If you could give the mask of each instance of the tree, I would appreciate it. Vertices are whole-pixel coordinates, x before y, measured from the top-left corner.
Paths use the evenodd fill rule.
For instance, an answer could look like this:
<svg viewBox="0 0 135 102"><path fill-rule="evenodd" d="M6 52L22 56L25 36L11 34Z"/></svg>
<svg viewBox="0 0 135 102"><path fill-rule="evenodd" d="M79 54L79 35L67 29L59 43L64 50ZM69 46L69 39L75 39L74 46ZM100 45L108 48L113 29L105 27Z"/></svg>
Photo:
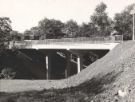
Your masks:
<svg viewBox="0 0 135 102"><path fill-rule="evenodd" d="M74 20L70 20L67 22L66 23L63 29L62 30L64 34L65 32L65 37L76 37L78 34L79 27L77 23L78 22L72 21Z"/></svg>
<svg viewBox="0 0 135 102"><path fill-rule="evenodd" d="M120 13L117 13L114 18L114 24L115 26L114 27L117 32L122 35L123 35L125 40L133 39L132 38L132 25L133 27L132 19L132 15L130 15L131 10L132 10L135 5L135 4L132 4L128 6Z"/></svg>
<svg viewBox="0 0 135 102"><path fill-rule="evenodd" d="M29 30L31 31L31 35L33 35L33 39L35 40L39 40L41 36L41 33L39 27L33 27Z"/></svg>
<svg viewBox="0 0 135 102"><path fill-rule="evenodd" d="M11 31L10 34L10 40L15 41L21 41L22 39L22 34L17 31Z"/></svg>
<svg viewBox="0 0 135 102"><path fill-rule="evenodd" d="M0 17L0 49L2 49L6 47L7 45L8 40L9 42L10 36L10 31L12 31L11 24L11 20L7 17Z"/></svg>
<svg viewBox="0 0 135 102"><path fill-rule="evenodd" d="M33 36L31 31L29 30L25 30L24 33L24 40L30 40L31 38L31 36Z"/></svg>
<svg viewBox="0 0 135 102"><path fill-rule="evenodd" d="M94 24L93 23L89 23L87 24L83 23L80 28L79 31L79 36L85 37L89 37L96 34L97 32L97 30Z"/></svg>
<svg viewBox="0 0 135 102"><path fill-rule="evenodd" d="M64 36L64 33L62 33L62 29L64 26L64 25L61 21L52 19L48 19L46 18L44 19L39 22L39 26L38 26L40 30L40 33L43 39L47 38L51 39L49 38L60 38Z"/></svg>
<svg viewBox="0 0 135 102"><path fill-rule="evenodd" d="M98 29L98 35L99 33L101 37L102 36L109 35L111 31L110 32L112 21L111 19L110 19L105 11L107 7L106 4L105 5L102 1L99 5L98 4L95 10L95 13L91 16L91 20L94 25L95 23L95 25Z"/></svg>
<svg viewBox="0 0 135 102"><path fill-rule="evenodd" d="M41 34L40 30L38 26L34 27L33 26L30 30L26 30L24 33L24 39L27 40L39 40L41 36Z"/></svg>

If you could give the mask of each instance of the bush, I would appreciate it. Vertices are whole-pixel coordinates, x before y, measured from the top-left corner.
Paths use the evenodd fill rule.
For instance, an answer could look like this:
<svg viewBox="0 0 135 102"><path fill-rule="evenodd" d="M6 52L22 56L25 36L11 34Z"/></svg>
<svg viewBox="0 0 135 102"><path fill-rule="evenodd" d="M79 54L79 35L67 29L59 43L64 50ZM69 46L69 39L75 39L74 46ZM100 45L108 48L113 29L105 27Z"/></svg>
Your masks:
<svg viewBox="0 0 135 102"><path fill-rule="evenodd" d="M16 75L16 73L12 68L8 67L4 68L1 70L0 77L2 79L14 79Z"/></svg>

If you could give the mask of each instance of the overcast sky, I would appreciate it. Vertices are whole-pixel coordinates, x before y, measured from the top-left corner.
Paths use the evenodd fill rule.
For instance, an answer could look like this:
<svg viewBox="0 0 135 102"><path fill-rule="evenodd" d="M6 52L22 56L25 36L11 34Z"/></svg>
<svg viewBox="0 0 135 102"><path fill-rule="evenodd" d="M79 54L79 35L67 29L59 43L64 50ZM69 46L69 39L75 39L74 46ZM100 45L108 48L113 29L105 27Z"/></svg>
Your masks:
<svg viewBox="0 0 135 102"><path fill-rule="evenodd" d="M12 26L14 30L16 30L20 32L22 32L25 30L37 25L39 21L43 19L44 17L57 19L62 21L65 22L71 19L75 20L79 24L81 24L83 22L89 22L90 20L90 15L92 15L96 6L97 5L101 2L104 2L107 6L107 11L110 17L114 17L114 14L122 11L126 6L130 4L135 3L135 0L0 0L0 17L1 17L5 16L10 18L12 22Z"/></svg>

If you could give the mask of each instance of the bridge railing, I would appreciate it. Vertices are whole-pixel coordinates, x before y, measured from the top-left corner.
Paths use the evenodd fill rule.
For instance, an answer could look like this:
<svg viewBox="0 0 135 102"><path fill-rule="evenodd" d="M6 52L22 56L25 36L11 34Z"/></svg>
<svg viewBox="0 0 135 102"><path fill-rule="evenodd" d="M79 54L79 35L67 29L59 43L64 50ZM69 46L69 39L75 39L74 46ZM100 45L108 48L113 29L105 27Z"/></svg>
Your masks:
<svg viewBox="0 0 135 102"><path fill-rule="evenodd" d="M56 39L52 39L38 40L31 40L19 41L11 42L9 47L10 49L13 45L14 46L18 48L29 48L34 44L47 44L45 45L49 44L53 44L51 45L56 44L69 44L82 43L86 44L91 43L107 43L118 42L122 42L123 40L123 36L121 35L117 35L113 36L101 37L86 37L72 38L68 38Z"/></svg>
<svg viewBox="0 0 135 102"><path fill-rule="evenodd" d="M119 35L115 35L117 36L113 36L101 37L85 37L73 38L69 38L55 39L50 39L40 40L36 40L34 41L33 39L32 43L35 44L58 44L56 43L60 44L59 43L63 44L70 43L97 43L102 42L100 43L113 42L122 42L123 40L123 36Z"/></svg>

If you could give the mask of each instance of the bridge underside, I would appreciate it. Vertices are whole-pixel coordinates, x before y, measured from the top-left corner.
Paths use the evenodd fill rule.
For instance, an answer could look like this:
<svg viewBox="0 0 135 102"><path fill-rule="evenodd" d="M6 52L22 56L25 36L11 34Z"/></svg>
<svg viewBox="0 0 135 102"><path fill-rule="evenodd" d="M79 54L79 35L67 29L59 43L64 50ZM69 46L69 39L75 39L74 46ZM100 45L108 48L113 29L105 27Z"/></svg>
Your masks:
<svg viewBox="0 0 135 102"><path fill-rule="evenodd" d="M57 76L57 73L61 74L64 77L62 78L66 78L77 73L78 73L92 63L105 55L109 50L54 50L50 49L52 50L47 49L45 50L42 49L38 50L39 52L44 53L45 57L44 55L46 66L45 66L46 68L47 74L46 72L47 78L48 79L54 79L54 78L59 76L59 75ZM53 77L51 76L55 76L56 77ZM56 75L55 74L56 72Z"/></svg>
<svg viewBox="0 0 135 102"><path fill-rule="evenodd" d="M73 75L78 73L92 63L97 60L104 56L109 50L93 50L83 49L85 50L80 49L76 50L77 49L71 50L59 49L55 50L57 49L20 49L14 53L13 54L11 50L8 51L11 51L10 55L4 61L2 58L3 63L6 65L10 67L14 67L18 68L17 70L21 71L19 74L19 75L20 76L15 78L28 79L30 78L35 79L59 79L66 78ZM21 73L22 75L21 77L20 75ZM8 65L7 64L8 62Z"/></svg>
<svg viewBox="0 0 135 102"><path fill-rule="evenodd" d="M39 75L40 77L38 78L54 79L58 79L65 78L80 72L81 70L85 68L92 63L98 59L104 56L108 51L113 49L118 43L100 43L96 44L84 43L71 43L70 45L69 41L66 45L66 43L44 44L34 44L34 43L30 45L22 47L19 48L19 51L23 56L24 57L30 61L26 62L27 63L31 63L30 67L29 65L31 72L32 70L31 66L36 68L34 69L41 69L43 71L38 71L40 75ZM34 75L36 72L36 70L35 70ZM37 63L39 64L35 65ZM36 65L38 67L35 67ZM39 63L37 62L41 62ZM38 53L40 54L37 54Z"/></svg>

